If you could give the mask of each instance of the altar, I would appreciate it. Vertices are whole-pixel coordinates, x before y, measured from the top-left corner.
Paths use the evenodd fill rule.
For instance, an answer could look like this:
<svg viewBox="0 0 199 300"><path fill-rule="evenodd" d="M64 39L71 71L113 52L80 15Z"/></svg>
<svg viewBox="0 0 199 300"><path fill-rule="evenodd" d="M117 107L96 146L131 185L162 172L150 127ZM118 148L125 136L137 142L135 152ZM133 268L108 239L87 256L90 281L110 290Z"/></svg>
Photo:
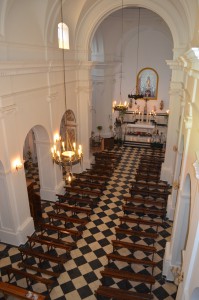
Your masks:
<svg viewBox="0 0 199 300"><path fill-rule="evenodd" d="M128 123L126 126L126 132L128 135L129 130L131 132L137 131L140 131L149 133L153 134L152 133L154 130L155 126L151 124L142 122L136 122L138 123L132 124Z"/></svg>

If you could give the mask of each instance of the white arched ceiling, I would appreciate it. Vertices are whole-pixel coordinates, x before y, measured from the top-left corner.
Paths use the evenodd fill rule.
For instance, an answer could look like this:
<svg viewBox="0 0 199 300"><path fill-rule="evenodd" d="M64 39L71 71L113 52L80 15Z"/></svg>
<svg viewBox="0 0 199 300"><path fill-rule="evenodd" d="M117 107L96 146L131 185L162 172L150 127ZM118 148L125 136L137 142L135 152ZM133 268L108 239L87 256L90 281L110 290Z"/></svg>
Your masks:
<svg viewBox="0 0 199 300"><path fill-rule="evenodd" d="M182 4L178 2L178 6L176 5L176 1L162 1L157 3L157 1L150 1L144 0L140 1L132 0L123 0L123 7L138 6L151 10L159 15L166 23L170 29L173 38L174 44L174 48L178 49L182 48L181 52L184 52L191 38L189 34L191 30L188 23ZM87 12L78 23L78 27L76 33L76 48L83 48L83 50L88 50L90 43L97 28L102 21L109 15L113 12L121 8L122 4L122 0L117 0L111 1L101 0L94 3ZM87 53L88 57L89 59L89 53Z"/></svg>

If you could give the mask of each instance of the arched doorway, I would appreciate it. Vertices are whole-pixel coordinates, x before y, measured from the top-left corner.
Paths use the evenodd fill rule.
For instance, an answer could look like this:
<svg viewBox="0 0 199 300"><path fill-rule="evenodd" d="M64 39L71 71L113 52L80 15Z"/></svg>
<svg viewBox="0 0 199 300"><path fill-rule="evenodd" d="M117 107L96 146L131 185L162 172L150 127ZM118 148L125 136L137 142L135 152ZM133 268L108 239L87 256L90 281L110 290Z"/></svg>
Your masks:
<svg viewBox="0 0 199 300"><path fill-rule="evenodd" d="M23 153L26 180L27 184L29 199L31 214L34 220L36 220L41 217L41 199L44 200L55 201L55 193L54 170L52 161L50 153L50 143L49 136L45 128L40 125L36 125L28 132L24 142Z"/></svg>

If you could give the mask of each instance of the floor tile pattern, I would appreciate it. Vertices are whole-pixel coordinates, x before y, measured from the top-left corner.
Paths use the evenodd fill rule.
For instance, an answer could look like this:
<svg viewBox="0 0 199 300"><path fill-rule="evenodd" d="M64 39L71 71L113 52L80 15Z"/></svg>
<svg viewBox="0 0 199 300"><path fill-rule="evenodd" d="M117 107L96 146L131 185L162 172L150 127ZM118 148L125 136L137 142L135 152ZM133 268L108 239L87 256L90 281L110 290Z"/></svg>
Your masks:
<svg viewBox="0 0 199 300"><path fill-rule="evenodd" d="M141 155L147 150L134 148L127 147L120 149L122 159L116 168L106 187L100 200L94 208L89 222L83 230L83 236L77 242L77 247L71 252L67 262L62 267L61 274L55 281L54 287L49 295L44 285L36 283L32 284L32 290L47 295L47 299L52 300L80 300L78 299L92 300L96 299L94 292L101 283L101 276L100 272L107 264L106 253L112 253L111 240L115 239L115 227L119 225L119 216L123 215L122 207L124 195L129 195L130 181L134 179ZM172 283L166 282L162 274L162 265L166 241L170 238L172 223L167 220L159 230L159 236L155 243L155 247L157 247L157 252L154 259L158 264L154 271L156 282L152 290L154 296L154 300L170 300L175 299L176 293L176 286ZM4 267L13 266L17 267L18 262L21 261L21 256L17 248L9 245L0 244L0 269L2 282L8 280ZM35 182L35 189L39 192L39 181L38 172L33 166L31 174L26 175ZM43 218L47 219L47 212L54 210L53 204L42 200L43 214ZM130 265L113 262L110 267L123 268L126 270L132 270ZM119 280L115 283L111 279L107 279L106 284L125 288L124 282ZM22 287L26 287L26 281L19 278L14 278L12 282ZM133 287L138 291L142 292L147 291L148 287L141 283L139 283ZM49 262L42 264L46 269L58 271L57 266ZM146 267L140 266L136 266L136 271L145 274L151 273ZM130 241L145 243L151 246L151 240L145 239L140 241L132 237ZM56 250L57 254L66 257L66 253L62 250ZM32 258L30 264L37 265L37 260ZM47 233L53 237L55 233L50 231ZM40 251L46 251L45 247L39 247ZM138 258L146 258L143 252ZM120 238L126 241L126 236ZM70 239L63 235L63 239ZM55 225L61 224L58 220ZM128 283L126 288L131 288Z"/></svg>

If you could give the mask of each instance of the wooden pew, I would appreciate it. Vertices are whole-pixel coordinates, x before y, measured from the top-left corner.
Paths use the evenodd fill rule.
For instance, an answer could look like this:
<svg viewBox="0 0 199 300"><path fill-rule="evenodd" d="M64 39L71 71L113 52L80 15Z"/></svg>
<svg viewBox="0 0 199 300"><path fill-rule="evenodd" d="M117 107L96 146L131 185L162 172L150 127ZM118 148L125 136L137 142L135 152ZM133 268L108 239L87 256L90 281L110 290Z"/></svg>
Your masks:
<svg viewBox="0 0 199 300"><path fill-rule="evenodd" d="M164 200L155 200L149 199L142 197L143 198L139 198L124 196L124 200L127 206L128 202L129 203L144 205L150 206L149 205L153 206L160 207L163 209L166 209L166 201Z"/></svg>
<svg viewBox="0 0 199 300"><path fill-rule="evenodd" d="M19 299L25 299L27 300L28 297L27 296L29 292L28 290L18 286L12 284L7 282L0 282L0 290L3 294L6 300L8 296L10 296L15 297ZM40 294L35 292L32 292L33 297L34 297L35 294L37 296L37 300L45 300L46 298L46 296ZM35 298L31 298L33 299Z"/></svg>
<svg viewBox="0 0 199 300"><path fill-rule="evenodd" d="M43 284L46 285L47 288L49 292L52 290L52 286L56 282L51 279L47 279L47 278L30 273L29 273L25 271L10 267L9 266L6 270L8 275L9 281L11 281L13 277L17 275L21 277L21 278L25 278L27 283L27 286L29 286L31 285L31 281L35 281ZM13 274L12 278L11 275L11 274Z"/></svg>
<svg viewBox="0 0 199 300"><path fill-rule="evenodd" d="M120 224L126 223L130 223L135 224L139 226L142 225L146 226L155 227L157 232L159 226L162 226L163 224L162 222L152 221L145 220L140 218L133 218L125 216L121 216L123 217L119 217L120 221Z"/></svg>
<svg viewBox="0 0 199 300"><path fill-rule="evenodd" d="M49 216L50 223L53 223L55 219L56 220L59 220L64 222L66 228L67 224L71 223L72 224L77 224L82 226L83 227L89 222L87 217L87 219L82 219L75 217L70 217L66 215L61 214L53 212L47 212L48 218ZM61 208L58 208L58 212L60 209Z"/></svg>
<svg viewBox="0 0 199 300"><path fill-rule="evenodd" d="M111 253L106 255L108 260L108 264L111 260L114 261L118 261L125 262L131 264L136 264L145 266L153 268L152 269L152 275L154 269L156 265L157 267L157 262L155 262L151 260L146 260L134 258L129 256L124 256L119 254L113 253Z"/></svg>
<svg viewBox="0 0 199 300"><path fill-rule="evenodd" d="M91 214L92 214L92 210L90 208L77 206L67 205L69 204L63 203L55 202L55 208L59 213L62 208L62 210L72 212L72 214L75 214L82 213L87 215L87 219L89 219ZM79 224L85 225L85 219L83 222L80 218ZM77 218L73 218L74 222L78 223L78 219ZM67 220L67 218L65 222L69 221ZM50 212L48 215L50 216ZM53 216L52 214L51 212L51 216ZM62 217L57 217L60 218Z"/></svg>
<svg viewBox="0 0 199 300"><path fill-rule="evenodd" d="M163 221L163 218L164 220L166 214L166 210L156 209L146 208L140 207L136 207L132 205L123 205L122 208L124 212L124 214L131 213L138 215L146 215L151 217L152 219L152 216L156 218L157 217L161 217Z"/></svg>
<svg viewBox="0 0 199 300"><path fill-rule="evenodd" d="M150 285L150 291L151 289L153 284L155 284L155 279L152 275L136 274L132 272L121 270L105 267L105 269L101 271L100 272L103 278L106 277L108 277L120 279L129 281L142 282Z"/></svg>
<svg viewBox="0 0 199 300"><path fill-rule="evenodd" d="M86 171L88 174L102 176L104 175L109 177L111 176L113 172L112 170L107 170L94 168L92 169L86 169Z"/></svg>
<svg viewBox="0 0 199 300"><path fill-rule="evenodd" d="M117 239L118 240L112 240L113 250L113 251L117 248L127 248L129 250L136 251L140 251L145 252L152 253L154 254L157 250L154 246L142 245L136 243L121 241Z"/></svg>
<svg viewBox="0 0 199 300"><path fill-rule="evenodd" d="M148 196L155 198L162 198L166 200L168 199L168 195L171 193L168 191L161 191L153 189L148 188L147 186L144 188L142 188L138 185L133 185L130 189L130 193L132 197L136 195L141 195L146 197L150 197Z"/></svg>
<svg viewBox="0 0 199 300"><path fill-rule="evenodd" d="M42 233L46 232L47 230L51 230L57 232L59 240L61 235L61 234L65 234L67 235L74 236L75 240L76 240L80 237L81 237L83 233L84 232L80 231L74 229L64 228L58 226L50 225L52 224L43 223L39 222L38 225L39 226Z"/></svg>
<svg viewBox="0 0 199 300"><path fill-rule="evenodd" d="M154 189L159 190L163 190L163 192L168 192L168 189L171 187L167 184L159 183L147 182L141 179L142 180L139 180L131 181L131 186L134 187L132 186L137 186L150 189L152 190Z"/></svg>
<svg viewBox="0 0 199 300"><path fill-rule="evenodd" d="M68 255L72 249L73 248L69 245L65 245L61 243L57 242L55 242L43 239L43 236L39 235L41 236L27 236L29 244L31 249L36 245L34 244L46 245L48 249L48 252L50 249L54 249L59 248L65 250L67 254Z"/></svg>
<svg viewBox="0 0 199 300"><path fill-rule="evenodd" d="M29 257L31 257L38 258L40 263L43 261L47 261L54 262L52 263L58 264L59 267L68 261L68 259L61 257L56 256L34 250L32 248L28 247L21 246L17 248L20 252L22 257L22 261L25 262L25 260Z"/></svg>
<svg viewBox="0 0 199 300"><path fill-rule="evenodd" d="M94 206L95 202L95 198L81 197L82 198L73 196L69 195L66 195L68 196L56 194L56 196L57 196L60 203L65 202L71 203L75 205L79 204L83 204L88 205L91 207Z"/></svg>
<svg viewBox="0 0 199 300"><path fill-rule="evenodd" d="M116 240L118 238L118 234L128 235L132 236L136 236L146 238L155 239L159 236L158 235L157 233L154 233L143 231L134 230L130 229L126 229L119 227L115 227L116 236Z"/></svg>
<svg viewBox="0 0 199 300"><path fill-rule="evenodd" d="M102 192L104 190L105 186L101 184L98 184L86 181L85 180L83 181L79 179L74 179L76 180L73 180L70 184L71 187L75 187L76 186L84 188L90 188L92 190L100 190Z"/></svg>
<svg viewBox="0 0 199 300"><path fill-rule="evenodd" d="M153 295L152 294L142 293L135 292L117 288L115 288L103 285L100 285L96 291L95 290L95 295L104 297L116 300L151 300L153 299Z"/></svg>
<svg viewBox="0 0 199 300"><path fill-rule="evenodd" d="M34 271L39 274L43 274L47 275L51 277L58 278L60 275L60 273L51 271L43 268L38 268L40 267L33 266L29 264L27 264L23 262L19 262L18 265L19 268L26 269Z"/></svg>
<svg viewBox="0 0 199 300"><path fill-rule="evenodd" d="M91 180L93 182L102 182L106 183L109 179L109 177L108 176L104 176L90 175L86 173L82 172L84 173L74 173L73 175L77 178L83 178Z"/></svg>
<svg viewBox="0 0 199 300"><path fill-rule="evenodd" d="M149 171L147 175L145 172L140 173L142 172L139 172L139 173L135 175L135 180L138 181L152 182L159 183L165 183L166 185L166 181L164 181L160 180L160 176L159 174L156 176L149 174Z"/></svg>
<svg viewBox="0 0 199 300"><path fill-rule="evenodd" d="M66 193L70 193L69 194L71 193L80 195L85 196L83 195L91 196L97 198L99 198L102 194L102 192L100 191L95 191L86 189L76 188L71 187L67 186L65 186Z"/></svg>
<svg viewBox="0 0 199 300"><path fill-rule="evenodd" d="M57 226L49 224L43 223L42 228L43 230L48 229L58 231L63 233L63 231L59 229L64 229L64 233L71 236L72 237L74 237L75 241L80 237L82 236L83 232L79 230L76 229L64 228ZM51 222L53 223L53 220L57 220L64 221L66 226L67 223L71 223L71 221L67 220L70 218L58 214L52 213L47 213L50 221ZM72 219L76 221L73 221L73 223L74 223L80 224L79 221L84 221L86 220L76 219L78 218L74 218ZM83 223L84 222L81 222L81 226ZM86 222L88 222L87 219Z"/></svg>
<svg viewBox="0 0 199 300"><path fill-rule="evenodd" d="M76 246L76 242L73 242L65 240L59 238L58 240L58 238L54 238L50 236L46 236L46 235L41 234L39 235L38 236L38 237L44 240L50 241L50 242L62 244L67 247L68 246L72 249L74 249Z"/></svg>

